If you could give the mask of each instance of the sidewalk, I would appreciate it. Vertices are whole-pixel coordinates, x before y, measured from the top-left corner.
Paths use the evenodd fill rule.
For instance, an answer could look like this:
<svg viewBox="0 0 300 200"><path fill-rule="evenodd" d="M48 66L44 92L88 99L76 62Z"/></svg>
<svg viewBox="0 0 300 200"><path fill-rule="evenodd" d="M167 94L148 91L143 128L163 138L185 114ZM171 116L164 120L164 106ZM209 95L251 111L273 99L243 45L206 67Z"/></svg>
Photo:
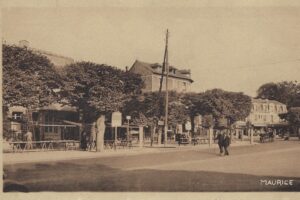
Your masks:
<svg viewBox="0 0 300 200"><path fill-rule="evenodd" d="M174 145L167 145L165 149L164 146L157 146L149 147L151 146L146 146L142 148L134 147L130 149L117 149L115 150L111 149L107 149L102 152L77 151L45 151L33 152L11 153L3 153L3 164L5 165L23 163L51 162L60 161L79 159L90 158L96 158L125 156L129 156L146 154L161 153L181 151L202 150L212 148L218 148L217 144L215 144L211 147L207 144L202 144L194 146L190 145L182 146ZM245 146L250 145L249 141L236 141L230 146Z"/></svg>

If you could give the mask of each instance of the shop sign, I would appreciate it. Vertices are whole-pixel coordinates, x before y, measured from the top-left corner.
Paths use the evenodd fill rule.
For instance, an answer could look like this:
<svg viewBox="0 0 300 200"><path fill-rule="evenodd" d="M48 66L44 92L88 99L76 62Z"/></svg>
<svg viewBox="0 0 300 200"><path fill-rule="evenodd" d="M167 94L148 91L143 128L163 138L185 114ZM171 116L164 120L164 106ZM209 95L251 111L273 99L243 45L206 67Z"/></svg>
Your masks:
<svg viewBox="0 0 300 200"><path fill-rule="evenodd" d="M112 121L111 119L112 124L111 122L112 127L120 127L122 124L122 113L117 111L118 112L113 112L112 115Z"/></svg>
<svg viewBox="0 0 300 200"><path fill-rule="evenodd" d="M189 122L186 122L185 127L186 130L189 131L191 130L191 122L187 121Z"/></svg>

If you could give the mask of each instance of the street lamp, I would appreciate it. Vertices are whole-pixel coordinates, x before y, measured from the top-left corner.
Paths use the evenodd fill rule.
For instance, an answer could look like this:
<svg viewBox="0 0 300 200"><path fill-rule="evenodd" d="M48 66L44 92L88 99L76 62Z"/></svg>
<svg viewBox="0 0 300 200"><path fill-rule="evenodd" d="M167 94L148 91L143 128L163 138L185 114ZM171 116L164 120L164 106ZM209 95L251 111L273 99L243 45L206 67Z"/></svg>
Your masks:
<svg viewBox="0 0 300 200"><path fill-rule="evenodd" d="M131 116L127 115L129 116L126 116L127 122L127 143L129 140L129 121L131 120Z"/></svg>

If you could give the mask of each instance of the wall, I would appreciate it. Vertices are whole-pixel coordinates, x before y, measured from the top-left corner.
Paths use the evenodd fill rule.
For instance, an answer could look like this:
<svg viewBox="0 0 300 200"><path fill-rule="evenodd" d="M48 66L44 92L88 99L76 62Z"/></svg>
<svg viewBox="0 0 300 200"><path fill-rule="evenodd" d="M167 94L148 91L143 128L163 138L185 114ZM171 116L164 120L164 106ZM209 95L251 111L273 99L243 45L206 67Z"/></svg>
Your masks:
<svg viewBox="0 0 300 200"><path fill-rule="evenodd" d="M179 92L189 92L190 90L191 83L187 80L177 78L169 77L168 82L168 89L169 91L173 90ZM160 86L160 80L161 76L159 75L154 74L150 77L152 77L152 83L151 81L152 91L158 91ZM164 91L166 88L166 78L164 77L163 81L162 90Z"/></svg>
<svg viewBox="0 0 300 200"><path fill-rule="evenodd" d="M252 105L251 112L248 118L253 124L274 124L282 122L282 121L279 116L280 113L286 113L287 111L287 109L285 105L278 102L278 103L273 102L275 101L270 102L266 101L267 102L252 102Z"/></svg>
<svg viewBox="0 0 300 200"><path fill-rule="evenodd" d="M73 59L60 56L53 55L49 54L43 54L45 53L41 54L45 56L56 66L54 67L60 68L66 65L74 63L74 60Z"/></svg>

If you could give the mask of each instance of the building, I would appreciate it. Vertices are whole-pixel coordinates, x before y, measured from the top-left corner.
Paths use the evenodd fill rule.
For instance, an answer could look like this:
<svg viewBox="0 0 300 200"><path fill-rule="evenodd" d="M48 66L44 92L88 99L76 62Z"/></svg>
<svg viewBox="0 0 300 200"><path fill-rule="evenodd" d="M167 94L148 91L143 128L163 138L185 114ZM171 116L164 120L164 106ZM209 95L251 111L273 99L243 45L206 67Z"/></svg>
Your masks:
<svg viewBox="0 0 300 200"><path fill-rule="evenodd" d="M247 134L247 124L252 126L250 127L253 128L255 134L263 133L268 129L266 128L271 128L277 133L286 131L287 126L288 128L288 123L284 120L279 117L280 114L287 113L287 109L286 105L274 100L262 99L257 99L253 98L252 101L251 110L249 115L245 120L241 121L238 121L234 124L237 134L235 135L239 136Z"/></svg>
<svg viewBox="0 0 300 200"><path fill-rule="evenodd" d="M136 60L132 66L129 71L138 74L140 74L143 80L145 85L143 91L144 92L151 92L158 91L160 86L160 81L162 73L162 65L161 65L157 63L152 64ZM172 66L169 66L168 88L171 92L171 90L178 92L189 92L191 89L191 85L193 81L191 78L191 72L190 70L178 69ZM164 92L165 88L166 78L164 77L162 89Z"/></svg>
<svg viewBox="0 0 300 200"><path fill-rule="evenodd" d="M26 40L23 40L19 41L19 46L25 48L23 47L27 48L37 54L42 55L48 58L54 65L56 69L59 69L67 65L74 63L74 59L73 59L69 57L64 56L47 51L30 47L30 43Z"/></svg>
<svg viewBox="0 0 300 200"><path fill-rule="evenodd" d="M273 126L281 124L284 122L279 116L279 114L287 113L287 109L286 105L274 100L262 99L252 99L252 105L250 114L247 118L247 120L251 122L251 124L255 127L260 127Z"/></svg>
<svg viewBox="0 0 300 200"><path fill-rule="evenodd" d="M61 104L55 103L41 108L37 110L36 117L32 119L36 121L37 126L35 131L35 139L39 141L40 140L79 140L80 134L79 126L73 125L77 122L79 122L79 113L77 109L73 107L66 105L62 106ZM76 122L71 124L67 122Z"/></svg>
<svg viewBox="0 0 300 200"><path fill-rule="evenodd" d="M76 108L67 105L63 106L60 104L56 103L48 106L32 110L27 109L21 106L14 106L10 107L5 118L7 119L3 121L6 131L9 132L9 137L12 137L13 140L24 140L24 134L29 130L33 132L33 141L56 140L79 140L80 137L79 132L79 126L73 125L76 123L67 123L70 122L79 122L79 114Z"/></svg>

